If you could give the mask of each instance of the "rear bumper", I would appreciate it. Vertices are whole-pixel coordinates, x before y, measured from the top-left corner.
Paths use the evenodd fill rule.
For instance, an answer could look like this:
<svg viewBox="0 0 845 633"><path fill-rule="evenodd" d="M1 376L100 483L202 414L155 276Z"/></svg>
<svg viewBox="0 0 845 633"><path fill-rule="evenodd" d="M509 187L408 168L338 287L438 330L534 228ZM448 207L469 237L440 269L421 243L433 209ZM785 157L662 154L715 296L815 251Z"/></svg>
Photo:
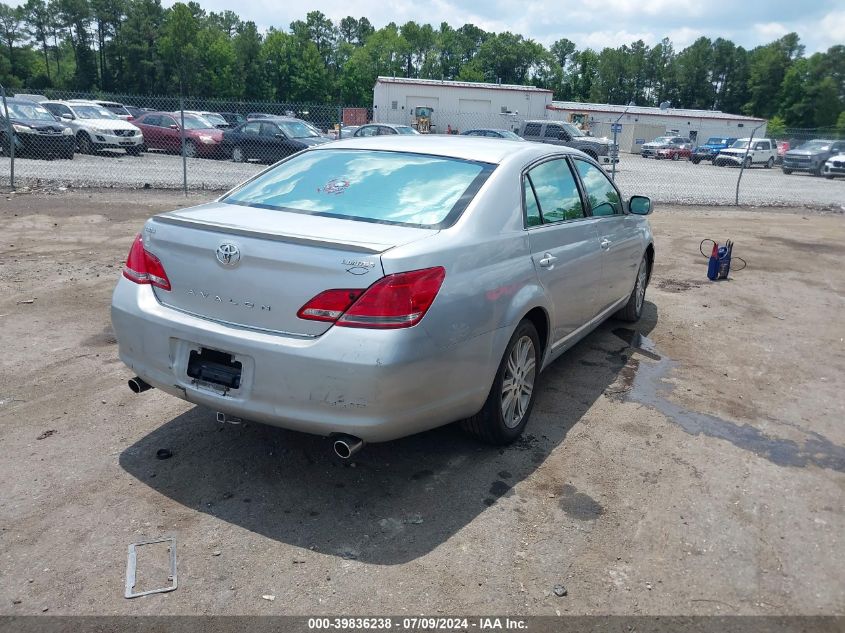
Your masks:
<svg viewBox="0 0 845 633"><path fill-rule="evenodd" d="M373 442L395 439L473 415L481 408L490 388L486 377L494 374L498 359L492 359L494 331L452 347L437 349L423 326L397 330L331 328L319 338L301 338L268 334L232 327L179 312L159 304L149 286L140 286L121 278L113 294L112 319L122 361L148 383L179 398L236 416L298 431L322 435L345 433ZM206 347L230 353L243 365L241 387L226 394L198 386L186 373L190 350Z"/></svg>

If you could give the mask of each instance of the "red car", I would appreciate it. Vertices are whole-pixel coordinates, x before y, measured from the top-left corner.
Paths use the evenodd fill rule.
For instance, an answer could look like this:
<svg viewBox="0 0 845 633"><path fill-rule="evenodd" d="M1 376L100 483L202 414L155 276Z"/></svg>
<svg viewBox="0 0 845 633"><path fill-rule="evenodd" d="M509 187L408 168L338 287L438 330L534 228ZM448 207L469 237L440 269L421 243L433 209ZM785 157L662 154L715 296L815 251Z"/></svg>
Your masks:
<svg viewBox="0 0 845 633"><path fill-rule="evenodd" d="M692 149L691 145L681 144L658 149L655 154L655 159L689 160L692 153Z"/></svg>
<svg viewBox="0 0 845 633"><path fill-rule="evenodd" d="M777 151L776 164L782 164L785 153L790 150L790 141L777 141Z"/></svg>
<svg viewBox="0 0 845 633"><path fill-rule="evenodd" d="M178 113L156 112L148 112L133 120L133 124L140 128L143 134L145 148L181 153L181 130L180 125L181 117ZM218 158L223 156L222 148L223 133L211 123L199 116L184 114L185 155L189 157L203 157Z"/></svg>

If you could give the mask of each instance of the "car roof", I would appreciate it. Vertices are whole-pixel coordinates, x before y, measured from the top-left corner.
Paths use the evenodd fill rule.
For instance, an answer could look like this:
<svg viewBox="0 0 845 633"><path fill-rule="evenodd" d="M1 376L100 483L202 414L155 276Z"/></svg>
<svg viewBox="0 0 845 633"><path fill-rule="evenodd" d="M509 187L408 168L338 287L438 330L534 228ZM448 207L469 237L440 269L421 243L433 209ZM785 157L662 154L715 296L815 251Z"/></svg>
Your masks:
<svg viewBox="0 0 845 633"><path fill-rule="evenodd" d="M315 147L313 151L336 149L361 149L415 153L440 156L489 163L499 164L511 159L528 161L548 155L557 154L583 155L580 151L567 147L536 143L515 144L512 140L458 135L417 135L397 136L386 136L360 137L340 140Z"/></svg>

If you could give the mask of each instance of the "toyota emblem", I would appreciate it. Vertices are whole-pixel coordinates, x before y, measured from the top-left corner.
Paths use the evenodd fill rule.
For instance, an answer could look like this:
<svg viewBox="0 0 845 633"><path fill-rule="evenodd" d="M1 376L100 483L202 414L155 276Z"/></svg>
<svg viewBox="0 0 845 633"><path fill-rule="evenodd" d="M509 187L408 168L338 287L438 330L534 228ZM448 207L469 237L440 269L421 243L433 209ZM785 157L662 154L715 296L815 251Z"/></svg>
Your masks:
<svg viewBox="0 0 845 633"><path fill-rule="evenodd" d="M233 266L237 264L240 259L240 250L235 244L229 243L223 243L216 249L216 258L223 266Z"/></svg>

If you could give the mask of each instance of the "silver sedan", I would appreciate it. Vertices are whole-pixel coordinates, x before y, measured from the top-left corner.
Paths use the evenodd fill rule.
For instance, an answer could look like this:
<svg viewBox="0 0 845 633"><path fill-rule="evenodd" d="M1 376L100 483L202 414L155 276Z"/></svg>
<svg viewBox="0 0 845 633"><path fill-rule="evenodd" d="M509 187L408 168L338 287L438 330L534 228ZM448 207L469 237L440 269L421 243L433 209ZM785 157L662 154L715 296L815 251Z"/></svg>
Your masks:
<svg viewBox="0 0 845 633"><path fill-rule="evenodd" d="M135 239L113 296L112 317L121 359L138 375L129 384L137 392L153 387L219 411L219 418L238 417L334 438L337 454L349 458L364 442L387 441L462 419L465 429L491 443L508 443L522 434L532 412L539 372L611 315L631 321L639 319L654 260L649 199L638 195L626 200L598 164L579 151L561 147L482 138L418 135L343 140L305 150L275 165L211 203L153 216Z"/></svg>

